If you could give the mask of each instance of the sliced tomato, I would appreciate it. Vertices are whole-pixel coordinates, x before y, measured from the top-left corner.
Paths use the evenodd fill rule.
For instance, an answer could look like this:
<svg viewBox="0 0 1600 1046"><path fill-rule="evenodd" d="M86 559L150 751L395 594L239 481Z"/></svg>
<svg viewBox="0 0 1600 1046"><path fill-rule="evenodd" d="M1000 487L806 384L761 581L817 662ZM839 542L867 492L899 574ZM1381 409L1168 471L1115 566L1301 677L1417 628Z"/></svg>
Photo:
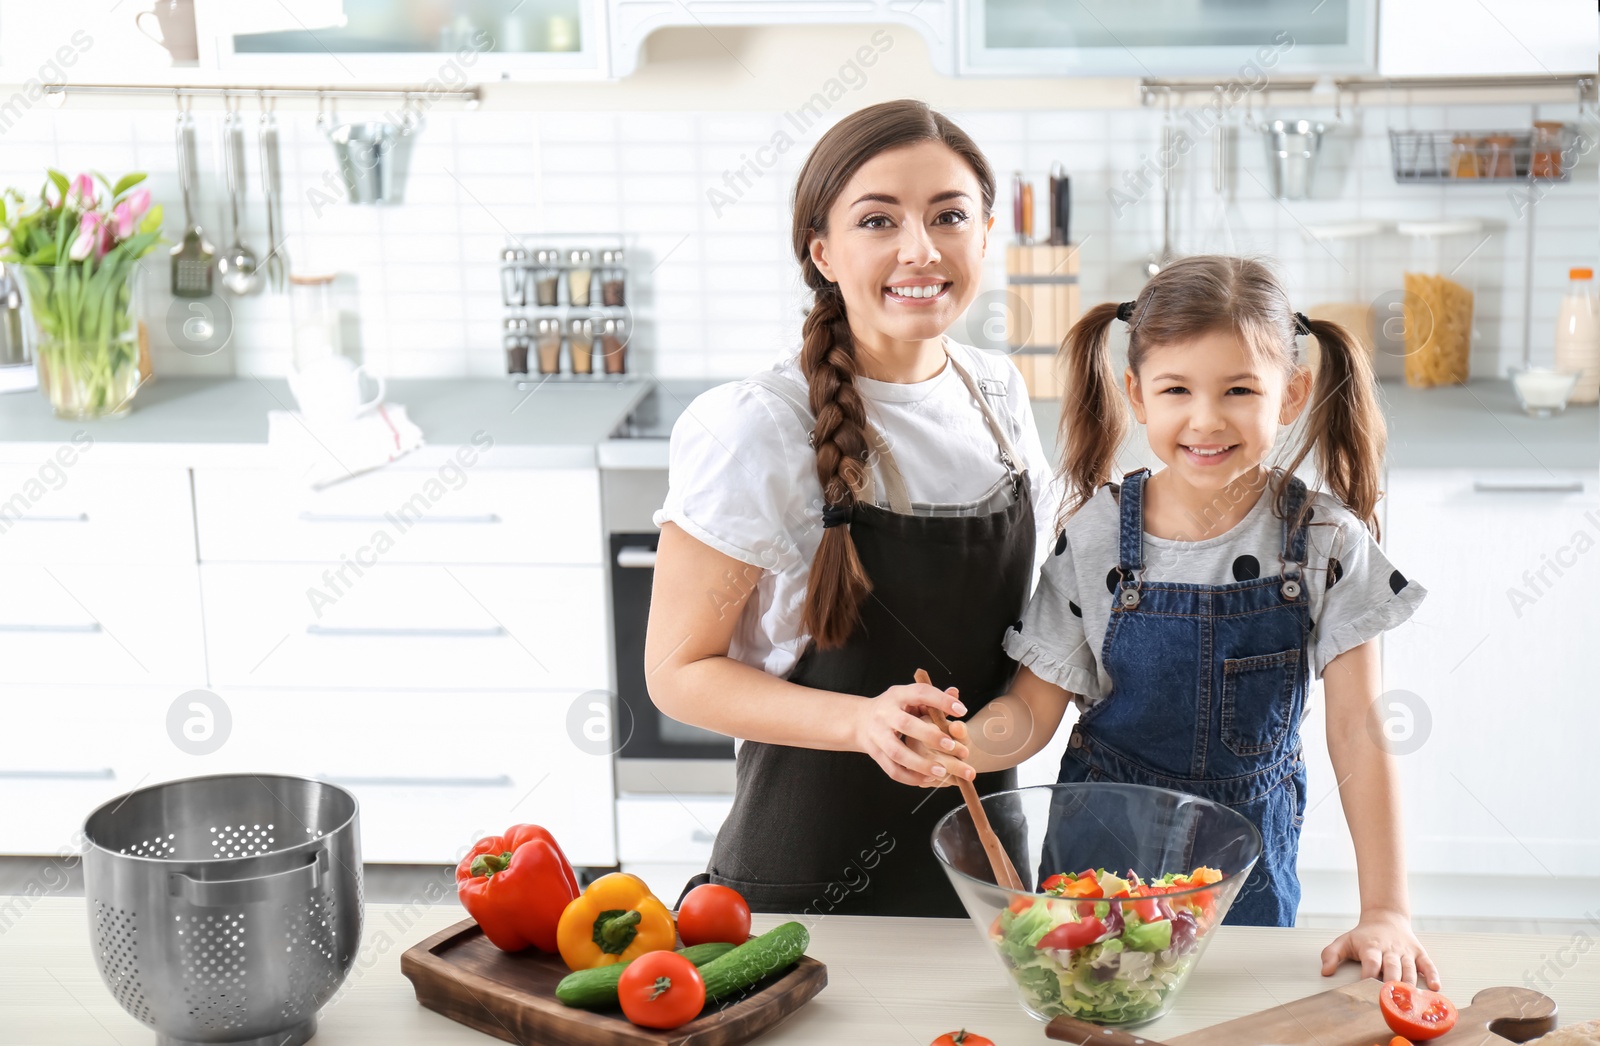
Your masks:
<svg viewBox="0 0 1600 1046"><path fill-rule="evenodd" d="M963 1030L943 1034L933 1041L932 1046L996 1046L990 1038Z"/></svg>
<svg viewBox="0 0 1600 1046"><path fill-rule="evenodd" d="M1456 1023L1458 1015L1456 1007L1443 995L1399 981L1388 981L1381 986L1379 997L1380 1007L1386 1022L1392 1031L1413 1041L1424 1041L1439 1037L1450 1031Z"/></svg>
<svg viewBox="0 0 1600 1046"><path fill-rule="evenodd" d="M1141 921L1148 923L1155 921L1162 917L1156 900L1152 896L1133 900L1123 905L1124 912L1131 911L1139 916Z"/></svg>
<svg viewBox="0 0 1600 1046"><path fill-rule="evenodd" d="M645 953L625 966L618 984L618 994L622 1010L629 1021L642 1027L661 1029L676 1028L691 1021L699 1014L705 1003L705 985L700 972L689 959L672 951L663 950Z"/></svg>
<svg viewBox="0 0 1600 1046"><path fill-rule="evenodd" d="M1101 920L1092 916L1073 923L1065 923L1053 929L1040 940L1037 948L1068 951L1087 946L1097 940L1104 932L1105 926Z"/></svg>
<svg viewBox="0 0 1600 1046"><path fill-rule="evenodd" d="M1050 892L1054 891L1059 887L1065 888L1065 884L1069 884L1074 880L1066 874L1057 874L1049 877L1041 884L1040 888L1041 892Z"/></svg>

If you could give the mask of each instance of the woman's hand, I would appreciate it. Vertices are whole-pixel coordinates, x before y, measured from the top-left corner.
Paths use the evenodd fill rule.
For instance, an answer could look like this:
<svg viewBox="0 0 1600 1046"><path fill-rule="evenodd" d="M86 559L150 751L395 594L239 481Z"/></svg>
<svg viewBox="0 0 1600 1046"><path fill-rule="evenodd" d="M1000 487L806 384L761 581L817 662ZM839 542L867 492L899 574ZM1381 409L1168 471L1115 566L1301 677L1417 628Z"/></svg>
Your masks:
<svg viewBox="0 0 1600 1046"><path fill-rule="evenodd" d="M876 697L861 701L853 733L856 749L872 757L892 780L917 787L936 787L951 783L958 774L972 780L977 773L963 761L969 753L966 745L953 739L922 715L927 709L939 709L952 718L966 713L954 690L942 691L930 685L914 683L892 687Z"/></svg>
<svg viewBox="0 0 1600 1046"><path fill-rule="evenodd" d="M1399 912L1364 913L1355 928L1339 937L1322 951L1322 976L1331 976L1345 959L1361 962L1362 976L1416 984L1420 975L1429 989L1436 991L1442 987L1436 967L1414 934L1409 918Z"/></svg>

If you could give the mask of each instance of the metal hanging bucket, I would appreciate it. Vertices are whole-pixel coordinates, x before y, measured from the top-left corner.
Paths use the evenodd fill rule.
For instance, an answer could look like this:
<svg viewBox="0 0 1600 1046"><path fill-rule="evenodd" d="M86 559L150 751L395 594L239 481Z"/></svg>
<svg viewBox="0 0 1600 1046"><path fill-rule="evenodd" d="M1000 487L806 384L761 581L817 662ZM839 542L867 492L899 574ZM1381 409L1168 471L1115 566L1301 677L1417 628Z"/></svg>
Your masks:
<svg viewBox="0 0 1600 1046"><path fill-rule="evenodd" d="M398 123L385 120L336 124L323 113L317 120L333 146L342 181L347 190L350 203L380 205L403 203L405 185L413 142L423 126L423 119L408 107Z"/></svg>
<svg viewBox="0 0 1600 1046"><path fill-rule="evenodd" d="M1311 183L1326 124L1305 120L1276 120L1261 125L1266 144L1274 195L1281 199L1306 199L1309 195Z"/></svg>

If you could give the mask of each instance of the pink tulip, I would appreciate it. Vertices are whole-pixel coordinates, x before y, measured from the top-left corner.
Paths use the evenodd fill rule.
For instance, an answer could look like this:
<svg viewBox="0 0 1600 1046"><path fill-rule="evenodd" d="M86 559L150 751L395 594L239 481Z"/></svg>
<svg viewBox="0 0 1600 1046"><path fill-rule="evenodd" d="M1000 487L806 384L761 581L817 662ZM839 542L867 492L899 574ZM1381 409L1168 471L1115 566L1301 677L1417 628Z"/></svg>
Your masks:
<svg viewBox="0 0 1600 1046"><path fill-rule="evenodd" d="M68 207L77 208L81 207L86 209L94 206L96 202L94 182L91 176L86 173L80 173L71 183L66 203Z"/></svg>
<svg viewBox="0 0 1600 1046"><path fill-rule="evenodd" d="M126 239L132 235L138 218L132 209L129 201L125 201L115 206L112 213L111 223L114 230L114 234L117 239Z"/></svg>
<svg viewBox="0 0 1600 1046"><path fill-rule="evenodd" d="M104 242L106 230L104 226L104 216L96 212L90 211L82 215L77 236L69 250L69 257L75 261L84 261L93 250L98 258L107 249Z"/></svg>
<svg viewBox="0 0 1600 1046"><path fill-rule="evenodd" d="M151 192L145 188L140 188L131 193L123 202L123 206L127 206L130 210L131 217L136 221L148 211L151 203Z"/></svg>

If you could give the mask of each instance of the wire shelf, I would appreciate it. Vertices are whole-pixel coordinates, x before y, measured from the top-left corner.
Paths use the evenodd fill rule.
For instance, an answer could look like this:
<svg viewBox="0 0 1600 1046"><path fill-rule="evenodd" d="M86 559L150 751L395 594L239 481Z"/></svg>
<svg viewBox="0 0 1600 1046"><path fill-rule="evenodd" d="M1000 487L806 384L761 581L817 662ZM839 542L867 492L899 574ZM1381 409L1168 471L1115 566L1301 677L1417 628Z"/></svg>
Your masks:
<svg viewBox="0 0 1600 1046"><path fill-rule="evenodd" d="M1397 183L1433 183L1502 184L1529 180L1568 182L1576 135L1571 125L1564 125L1551 141L1535 142L1536 134L1529 130L1486 131L1412 130L1389 130L1393 171Z"/></svg>

